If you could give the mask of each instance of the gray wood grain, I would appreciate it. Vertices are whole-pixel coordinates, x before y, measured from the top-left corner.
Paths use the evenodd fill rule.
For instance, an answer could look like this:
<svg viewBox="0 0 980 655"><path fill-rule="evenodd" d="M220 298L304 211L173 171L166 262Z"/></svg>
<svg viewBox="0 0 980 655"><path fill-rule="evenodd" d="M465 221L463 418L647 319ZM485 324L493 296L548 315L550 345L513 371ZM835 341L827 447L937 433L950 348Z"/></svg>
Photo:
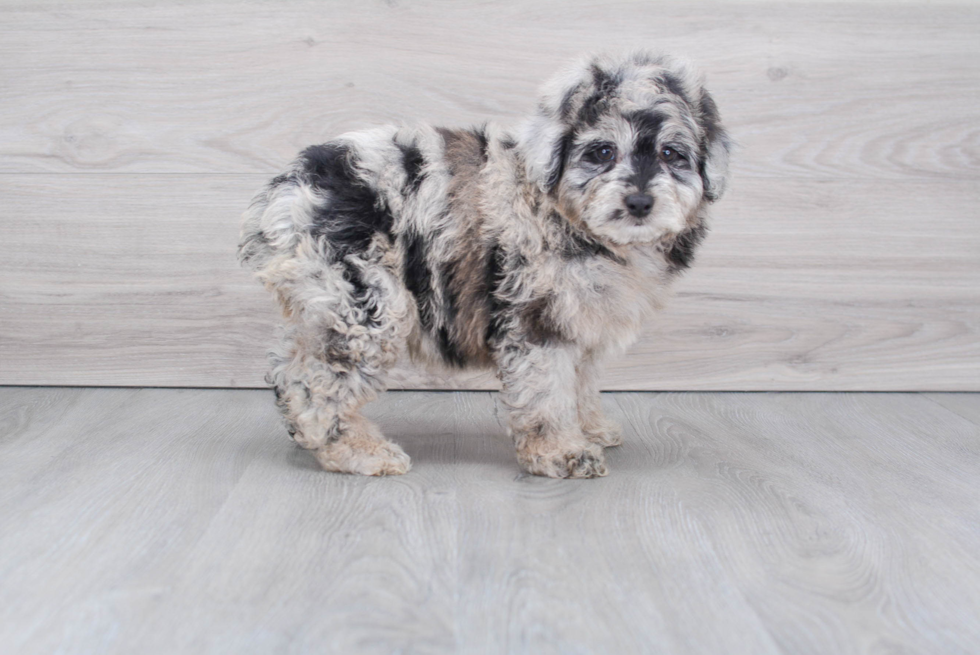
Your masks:
<svg viewBox="0 0 980 655"><path fill-rule="evenodd" d="M324 473L285 437L268 391L226 390L0 388L0 649L18 653L390 653L508 652L519 653L938 653L971 654L980 639L980 490L980 427L938 404L947 401L980 413L978 394L620 393L605 396L606 411L624 423L625 445L609 451L610 477L582 482L543 479L520 474L491 393L391 392L368 411L415 459L406 477L372 479Z"/></svg>
<svg viewBox="0 0 980 655"><path fill-rule="evenodd" d="M697 265L678 287L678 297L629 355L612 366L603 385L609 389L979 390L980 381L980 234L976 226L980 169L980 6L913 3L671 5L583 0L481 4L428 2L308 3L112 3L93 0L62 7L31 0L0 4L0 197L0 383L260 387L275 316L268 298L233 263L239 214L256 188L302 147L349 129L382 122L422 120L455 126L495 120L511 124L534 105L534 89L547 75L584 51L610 44L659 48L688 56L705 70L737 142L732 192L717 206L714 228ZM491 376L420 372L405 366L395 373L395 387L492 388Z"/></svg>

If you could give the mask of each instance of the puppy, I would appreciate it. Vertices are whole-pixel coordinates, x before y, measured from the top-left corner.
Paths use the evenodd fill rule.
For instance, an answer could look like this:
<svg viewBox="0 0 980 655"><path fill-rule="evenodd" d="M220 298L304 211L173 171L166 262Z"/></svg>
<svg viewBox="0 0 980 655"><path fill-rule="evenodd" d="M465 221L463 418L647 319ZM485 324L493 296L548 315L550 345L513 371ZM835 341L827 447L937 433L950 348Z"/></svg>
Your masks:
<svg viewBox="0 0 980 655"><path fill-rule="evenodd" d="M328 143L310 147L255 197L244 218L239 257L276 297L284 319L269 378L291 436L327 470L370 475L402 474L410 469L410 458L359 411L385 387L386 374L405 349L417 361L456 367L492 367L498 375L520 466L532 474L562 478L590 478L607 474L602 448L620 444L620 430L601 413L598 383L600 361L634 343L644 321L662 302L671 279L688 266L706 231L706 209L724 191L729 145L716 106L697 73L669 58L637 53L622 57L595 56L548 82L536 111L515 133L491 126L475 129L386 127L345 134Z"/></svg>

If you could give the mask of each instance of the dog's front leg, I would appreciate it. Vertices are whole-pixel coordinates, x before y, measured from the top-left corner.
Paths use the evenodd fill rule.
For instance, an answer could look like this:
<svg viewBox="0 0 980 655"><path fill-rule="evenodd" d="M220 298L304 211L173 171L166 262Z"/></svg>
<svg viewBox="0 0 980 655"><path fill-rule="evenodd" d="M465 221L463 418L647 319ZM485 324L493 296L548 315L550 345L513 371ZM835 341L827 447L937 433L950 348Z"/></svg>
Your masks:
<svg viewBox="0 0 980 655"><path fill-rule="evenodd" d="M579 418L583 432L588 440L603 447L614 447L622 444L621 428L617 423L607 418L602 411L599 381L599 368L596 355L590 353L583 357L577 368L577 390L578 412Z"/></svg>
<svg viewBox="0 0 980 655"><path fill-rule="evenodd" d="M502 348L499 360L504 402L510 410L509 427L516 446L518 461L524 469L533 474L558 478L589 478L607 475L602 447L589 441L583 433L578 416L576 369L580 355L577 348L567 345L532 345L525 342L513 341Z"/></svg>

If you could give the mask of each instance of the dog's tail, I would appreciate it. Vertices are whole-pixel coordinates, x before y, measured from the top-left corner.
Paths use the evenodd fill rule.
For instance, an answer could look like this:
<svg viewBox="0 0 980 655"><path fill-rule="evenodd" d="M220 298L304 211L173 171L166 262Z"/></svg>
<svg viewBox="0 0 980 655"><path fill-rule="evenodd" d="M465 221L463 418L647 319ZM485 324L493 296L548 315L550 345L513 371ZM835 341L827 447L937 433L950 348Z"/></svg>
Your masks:
<svg viewBox="0 0 980 655"><path fill-rule="evenodd" d="M292 253L304 234L308 234L318 207L322 206L324 200L312 186L303 183L293 169L275 178L256 194L243 216L242 227L238 250L238 257L241 264L255 272L261 272L278 256Z"/></svg>

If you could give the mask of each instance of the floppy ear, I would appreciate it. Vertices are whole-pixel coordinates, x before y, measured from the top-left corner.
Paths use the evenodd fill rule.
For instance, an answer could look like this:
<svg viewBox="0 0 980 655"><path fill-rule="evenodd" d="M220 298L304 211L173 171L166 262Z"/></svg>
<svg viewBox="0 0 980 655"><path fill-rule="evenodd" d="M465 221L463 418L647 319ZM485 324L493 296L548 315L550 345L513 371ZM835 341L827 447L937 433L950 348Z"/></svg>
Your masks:
<svg viewBox="0 0 980 655"><path fill-rule="evenodd" d="M700 102L700 115L698 119L704 134L701 149L700 173L703 183L705 197L710 203L718 200L724 192L727 183L729 156L731 148L731 141L721 124L717 107L711 95L706 91L702 91Z"/></svg>
<svg viewBox="0 0 980 655"><path fill-rule="evenodd" d="M538 114L525 122L521 131L519 145L524 156L526 169L529 180L537 184L546 192L551 192L556 188L561 179L572 138L572 130L559 123L555 119Z"/></svg>
<svg viewBox="0 0 980 655"><path fill-rule="evenodd" d="M577 93L586 86L581 64L575 68L555 76L543 87L540 102L534 115L527 119L521 127L519 135L519 146L524 158L528 179L536 183L546 192L554 191L560 181L574 134L573 113L571 109Z"/></svg>

